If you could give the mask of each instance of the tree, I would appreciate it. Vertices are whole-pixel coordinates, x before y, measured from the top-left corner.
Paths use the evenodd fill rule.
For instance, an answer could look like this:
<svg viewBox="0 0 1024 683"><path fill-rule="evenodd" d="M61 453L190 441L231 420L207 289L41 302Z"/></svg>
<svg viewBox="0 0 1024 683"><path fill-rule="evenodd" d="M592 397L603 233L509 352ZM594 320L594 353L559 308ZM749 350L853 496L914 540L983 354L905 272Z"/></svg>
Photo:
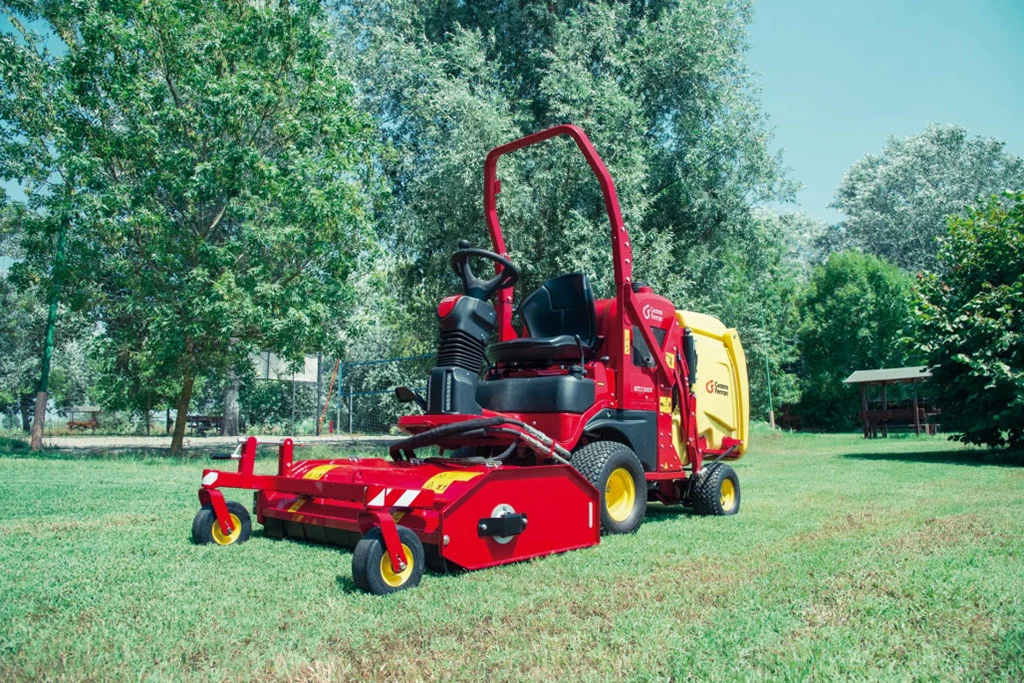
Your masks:
<svg viewBox="0 0 1024 683"><path fill-rule="evenodd" d="M0 412L19 411L24 431L31 432L45 334L46 310L44 303L45 299L37 283L16 281L11 273L0 269L0 380ZM87 320L78 315L62 315L59 321L57 340L52 359L52 379L48 394L59 405L68 405L86 400L92 376L87 364L85 350L90 335ZM0 256L18 262L24 255L19 245L22 238L23 216L18 207L4 206L0 211Z"/></svg>
<svg viewBox="0 0 1024 683"><path fill-rule="evenodd" d="M972 136L962 127L954 125L939 126L931 125L922 134L901 138L890 138L879 155L867 155L848 170L841 182L832 206L847 215L828 238L833 249L856 248L882 257L910 272L936 267L937 238L945 234L947 215L962 215L981 196L1024 188L1024 160L1005 151L1005 142L996 139Z"/></svg>
<svg viewBox="0 0 1024 683"><path fill-rule="evenodd" d="M768 136L744 57L749 4L721 0L645 3L577 1L502 3L410 2L381 3L359 0L341 6L347 18L341 41L349 50L365 105L375 115L394 153L380 160L394 194L381 208L382 238L398 255L405 297L426 330L437 299L457 286L444 257L461 237L486 245L482 203L482 164L491 147L561 122L582 125L605 159L615 179L637 258L634 273L680 304L699 309L716 298L726 245L742 243L753 231L750 203L791 196L777 159L767 152ZM611 294L610 238L597 184L573 145L563 139L501 159L499 209L512 257L524 275L517 292L526 293L554 274L582 269L593 277L598 295Z"/></svg>
<svg viewBox="0 0 1024 683"><path fill-rule="evenodd" d="M48 51L46 37L15 22L19 34L0 39L1 175L27 184L29 219L24 272L46 273L56 235L65 228L68 246L65 297L96 315L107 352L133 362L107 365L119 372L142 367L161 383L172 382L177 412L172 451L179 452L196 378L222 375L247 363L250 352L265 345L293 357L324 342L324 326L345 294L347 279L365 236L361 185L369 128L352 105L352 92L330 45L335 29L322 3L311 0L252 2L217 1L127 0L119 3L10 2L5 5L57 34L65 47L59 54Z"/></svg>
<svg viewBox="0 0 1024 683"><path fill-rule="evenodd" d="M922 276L916 310L917 328L917 347L932 367L931 387L942 410L943 426L958 432L954 438L969 443L1024 448L1024 193L1020 192L992 198L986 206L973 209L965 216L954 216L949 219L948 235L941 240L938 272Z"/></svg>
<svg viewBox="0 0 1024 683"><path fill-rule="evenodd" d="M743 242L729 245L724 249L722 283L717 292L717 300L709 304L706 311L727 320L737 328L746 353L750 388L751 415L758 419L769 419L769 409L784 404L796 404L800 398L798 335L800 324L800 297L809 278L816 255L814 244L827 227L823 222L801 213L780 213L766 208L754 212L754 225L751 238ZM769 402L769 377L772 397Z"/></svg>
<svg viewBox="0 0 1024 683"><path fill-rule="evenodd" d="M814 269L801 303L803 318L799 332L799 344L804 376L804 392L800 407L804 425L832 429L846 429L855 425L858 406L854 391L842 383L854 370L905 366L911 358L903 339L912 322L913 279L898 268L877 257L850 251L831 254L824 265Z"/></svg>

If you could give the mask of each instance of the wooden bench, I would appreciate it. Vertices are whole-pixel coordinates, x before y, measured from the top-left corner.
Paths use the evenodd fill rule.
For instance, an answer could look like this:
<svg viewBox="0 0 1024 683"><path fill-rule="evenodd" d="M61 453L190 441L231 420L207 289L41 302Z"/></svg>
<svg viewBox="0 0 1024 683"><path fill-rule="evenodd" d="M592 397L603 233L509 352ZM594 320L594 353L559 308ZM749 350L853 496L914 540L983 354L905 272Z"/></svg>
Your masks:
<svg viewBox="0 0 1024 683"><path fill-rule="evenodd" d="M219 433L223 420L222 416L192 415L188 415L186 419L187 427L191 428L196 435L201 436L205 436L207 432L215 430Z"/></svg>
<svg viewBox="0 0 1024 683"><path fill-rule="evenodd" d="M67 427L69 432L91 430L95 432L99 425L97 420L93 419L94 420L80 421L71 421L67 422Z"/></svg>

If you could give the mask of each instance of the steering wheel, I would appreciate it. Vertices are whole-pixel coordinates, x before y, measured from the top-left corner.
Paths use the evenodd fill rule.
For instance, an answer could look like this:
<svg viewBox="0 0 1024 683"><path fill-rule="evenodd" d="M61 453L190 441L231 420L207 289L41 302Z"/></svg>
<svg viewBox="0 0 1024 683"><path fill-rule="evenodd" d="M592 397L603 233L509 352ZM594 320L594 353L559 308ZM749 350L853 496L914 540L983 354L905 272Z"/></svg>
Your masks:
<svg viewBox="0 0 1024 683"><path fill-rule="evenodd" d="M508 259L496 253L478 248L472 248L467 240L462 240L458 242L459 249L452 254L450 262L453 271L462 279L465 295L485 301L490 299L500 290L512 286L519 280L519 271ZM484 281L474 275L469 264L470 257L479 257L489 260L502 266L502 271L489 280Z"/></svg>

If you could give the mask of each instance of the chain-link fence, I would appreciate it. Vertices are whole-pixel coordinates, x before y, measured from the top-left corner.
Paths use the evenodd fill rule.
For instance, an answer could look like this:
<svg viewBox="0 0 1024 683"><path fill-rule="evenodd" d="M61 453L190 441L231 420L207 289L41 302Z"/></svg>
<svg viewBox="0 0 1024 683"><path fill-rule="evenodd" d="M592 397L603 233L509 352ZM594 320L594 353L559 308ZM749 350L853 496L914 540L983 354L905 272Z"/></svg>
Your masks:
<svg viewBox="0 0 1024 683"><path fill-rule="evenodd" d="M397 433L395 426L398 418L415 410L414 404L402 404L394 396L394 388L403 385L424 394L434 354L407 357L336 363L337 369L328 378L325 370L323 383L333 395L329 399L321 433L326 433L333 427L334 431L361 434L382 434Z"/></svg>

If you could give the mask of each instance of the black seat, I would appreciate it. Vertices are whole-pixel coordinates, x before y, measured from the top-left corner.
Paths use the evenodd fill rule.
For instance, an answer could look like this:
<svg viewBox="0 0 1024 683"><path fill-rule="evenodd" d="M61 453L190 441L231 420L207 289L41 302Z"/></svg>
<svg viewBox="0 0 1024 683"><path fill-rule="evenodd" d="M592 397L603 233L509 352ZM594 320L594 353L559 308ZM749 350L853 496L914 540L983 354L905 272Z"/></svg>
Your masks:
<svg viewBox="0 0 1024 683"><path fill-rule="evenodd" d="M584 355L593 350L596 343L596 313L592 288L587 275L575 273L548 280L522 302L519 311L529 335L521 338L492 344L488 347L488 355L493 363L545 363L559 361L579 360L581 356L581 344Z"/></svg>

